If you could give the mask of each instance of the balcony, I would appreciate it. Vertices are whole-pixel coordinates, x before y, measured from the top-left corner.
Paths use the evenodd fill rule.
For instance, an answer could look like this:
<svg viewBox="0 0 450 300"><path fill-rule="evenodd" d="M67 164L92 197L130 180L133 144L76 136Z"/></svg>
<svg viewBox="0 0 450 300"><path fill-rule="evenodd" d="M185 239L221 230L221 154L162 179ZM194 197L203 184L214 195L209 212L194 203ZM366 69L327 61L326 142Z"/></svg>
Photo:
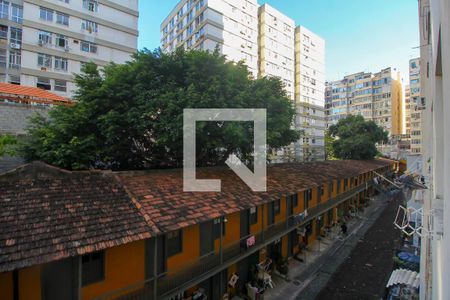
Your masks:
<svg viewBox="0 0 450 300"><path fill-rule="evenodd" d="M293 230L304 225L310 221L346 200L348 200L369 187L372 183L367 182L341 193L337 197L319 203L315 206L309 208L298 215L293 215L282 221L263 228L260 232L252 234L232 244L224 246L222 251L219 250L209 255L198 259L194 262L183 266L175 270L171 270L169 274L160 275L159 278L153 278L117 291L106 294L96 299L112 299L129 300L152 299L164 299L169 298L205 280L254 253L284 236ZM248 248L246 241L250 237L254 237L254 243Z"/></svg>

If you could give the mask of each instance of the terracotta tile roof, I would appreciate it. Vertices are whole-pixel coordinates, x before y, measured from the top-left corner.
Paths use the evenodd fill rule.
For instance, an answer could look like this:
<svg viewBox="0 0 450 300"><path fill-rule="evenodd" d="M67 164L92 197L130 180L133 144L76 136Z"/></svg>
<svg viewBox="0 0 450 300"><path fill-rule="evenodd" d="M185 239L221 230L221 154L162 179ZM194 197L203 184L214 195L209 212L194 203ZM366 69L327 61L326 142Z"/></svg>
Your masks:
<svg viewBox="0 0 450 300"><path fill-rule="evenodd" d="M12 101L33 102L38 102L50 104L63 104L67 105L73 102L69 99L39 88L12 84L6 83L0 83L0 99L7 99Z"/></svg>
<svg viewBox="0 0 450 300"><path fill-rule="evenodd" d="M262 204L266 202L278 199L283 195L295 193L329 181L331 179L352 177L391 164L389 161L374 160L370 161L330 161L305 163L280 164L269 167L267 173L267 192L253 192L230 170L226 168L203 168L197 169L197 179L221 179L222 192L218 193L210 192L183 192L183 178L182 170L160 170L125 172L117 173L120 179L127 189L136 199L140 205L142 212L148 215L161 231L169 231L184 227Z"/></svg>
<svg viewBox="0 0 450 300"><path fill-rule="evenodd" d="M0 175L0 273L16 269L92 252L151 237L158 233L174 230L274 200L278 199L283 195L295 193L326 182L331 179L351 177L392 164L388 161L376 160L372 161L332 161L297 164L279 164L268 168L268 191L263 193L252 192L231 170L222 167L197 169L197 178L222 179L222 193L190 192L183 192L182 169L126 172L70 172L46 165L38 162L26 165Z"/></svg>
<svg viewBox="0 0 450 300"><path fill-rule="evenodd" d="M114 178L113 174L85 172L70 172L51 167L45 166L41 163L32 163L0 176L0 272L16 269L95 251L151 237L152 228L138 211L123 188Z"/></svg>

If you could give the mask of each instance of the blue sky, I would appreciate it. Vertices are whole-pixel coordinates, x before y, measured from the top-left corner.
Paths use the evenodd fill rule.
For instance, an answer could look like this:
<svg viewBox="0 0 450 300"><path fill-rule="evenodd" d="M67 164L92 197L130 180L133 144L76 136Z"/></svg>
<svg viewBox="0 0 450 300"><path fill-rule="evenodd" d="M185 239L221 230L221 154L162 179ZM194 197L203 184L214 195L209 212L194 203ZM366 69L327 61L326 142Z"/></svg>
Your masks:
<svg viewBox="0 0 450 300"><path fill-rule="evenodd" d="M339 79L346 75L361 71L370 71L375 72L390 66L399 69L407 82L408 78L408 60L419 56L419 50L411 48L419 46L417 0L265 0L258 0L259 4L268 3L293 19L297 25L303 25L324 38L326 42L326 79L331 80ZM160 24L179 0L140 0L139 41L139 49L146 48L153 49L159 47L160 36L159 32Z"/></svg>

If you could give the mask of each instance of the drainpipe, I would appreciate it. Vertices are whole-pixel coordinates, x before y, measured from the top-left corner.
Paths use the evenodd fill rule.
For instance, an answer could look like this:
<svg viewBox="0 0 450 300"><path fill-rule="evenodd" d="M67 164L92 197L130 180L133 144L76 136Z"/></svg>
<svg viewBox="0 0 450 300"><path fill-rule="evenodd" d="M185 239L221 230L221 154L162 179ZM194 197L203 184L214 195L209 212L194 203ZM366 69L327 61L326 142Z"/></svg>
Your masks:
<svg viewBox="0 0 450 300"><path fill-rule="evenodd" d="M220 222L220 246L219 250L220 262L220 266L222 266L223 262L223 250L222 248L223 244L222 239L223 241L223 227L225 224L225 217L221 217ZM219 273L220 275L220 279L219 290L221 294L223 290L223 271L220 271Z"/></svg>
<svg viewBox="0 0 450 300"><path fill-rule="evenodd" d="M158 241L157 236L154 237L155 241L154 243L154 247L153 256L154 254L153 261L153 299L156 300L157 298L157 276L158 278L157 269L157 245Z"/></svg>

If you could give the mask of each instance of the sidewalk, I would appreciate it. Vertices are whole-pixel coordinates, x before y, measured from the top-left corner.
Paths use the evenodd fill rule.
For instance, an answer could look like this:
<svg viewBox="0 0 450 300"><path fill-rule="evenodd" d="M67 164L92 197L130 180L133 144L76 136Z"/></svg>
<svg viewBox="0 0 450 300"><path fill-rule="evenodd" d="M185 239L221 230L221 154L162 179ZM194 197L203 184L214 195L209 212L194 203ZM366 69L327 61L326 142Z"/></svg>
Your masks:
<svg viewBox="0 0 450 300"><path fill-rule="evenodd" d="M370 205L365 209L363 213L347 222L348 228L348 236L342 237L339 227L334 227L330 235L320 240L314 241L309 247L309 249L300 254L298 258L303 259L303 263L293 258L289 259L289 272L287 280L278 274L273 275L272 279L274 283L274 289L270 289L265 292L265 299L295 299L305 287L309 285L314 278L314 274L323 267L326 262L332 258L339 249L345 245L347 240L351 239L367 222L368 220L378 216L386 205L386 201L382 198L376 198L375 200L371 200Z"/></svg>

